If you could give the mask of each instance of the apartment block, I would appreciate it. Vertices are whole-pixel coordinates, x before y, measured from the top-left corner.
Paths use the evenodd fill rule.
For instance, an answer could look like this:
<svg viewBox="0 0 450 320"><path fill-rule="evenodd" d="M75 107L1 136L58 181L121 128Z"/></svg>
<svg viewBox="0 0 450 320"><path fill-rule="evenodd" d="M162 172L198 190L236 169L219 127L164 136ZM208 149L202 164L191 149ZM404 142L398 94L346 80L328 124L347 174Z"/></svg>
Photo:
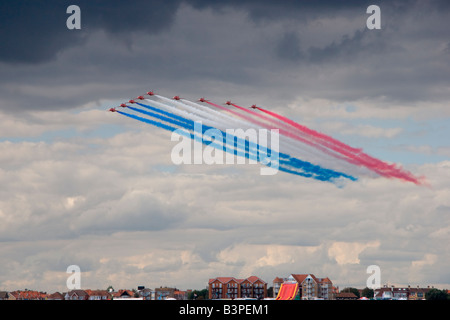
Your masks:
<svg viewBox="0 0 450 320"><path fill-rule="evenodd" d="M275 278L273 282L274 293L274 297L276 297L281 287L282 283L289 282L294 282L298 283L299 287L296 297L296 299L311 300L317 299L330 300L335 300L335 291L331 280L327 277L323 278L319 278L312 274L292 274L287 278Z"/></svg>
<svg viewBox="0 0 450 320"><path fill-rule="evenodd" d="M232 277L217 277L209 280L208 284L209 290L209 299L239 299L243 298L254 299L261 299L267 297L267 283L256 276L252 276L244 279L239 279Z"/></svg>

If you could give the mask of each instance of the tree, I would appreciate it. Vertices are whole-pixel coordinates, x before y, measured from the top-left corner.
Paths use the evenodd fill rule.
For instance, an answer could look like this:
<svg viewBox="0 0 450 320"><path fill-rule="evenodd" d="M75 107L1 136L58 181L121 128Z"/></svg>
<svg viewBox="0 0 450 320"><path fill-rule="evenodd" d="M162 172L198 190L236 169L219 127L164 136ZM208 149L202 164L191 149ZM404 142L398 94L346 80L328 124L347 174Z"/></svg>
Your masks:
<svg viewBox="0 0 450 320"><path fill-rule="evenodd" d="M362 290L362 295L363 297L372 298L374 297L374 290L367 287Z"/></svg>
<svg viewBox="0 0 450 320"><path fill-rule="evenodd" d="M449 294L445 291L434 288L425 293L425 299L428 300L449 300L450 298Z"/></svg>
<svg viewBox="0 0 450 320"><path fill-rule="evenodd" d="M132 291L134 294L133 293L134 298L139 298L140 296L138 291L136 290L138 289L132 289Z"/></svg>
<svg viewBox="0 0 450 320"><path fill-rule="evenodd" d="M348 288L344 288L341 292L349 292L353 293L359 298L360 298L360 294L358 289L351 287L346 287Z"/></svg>

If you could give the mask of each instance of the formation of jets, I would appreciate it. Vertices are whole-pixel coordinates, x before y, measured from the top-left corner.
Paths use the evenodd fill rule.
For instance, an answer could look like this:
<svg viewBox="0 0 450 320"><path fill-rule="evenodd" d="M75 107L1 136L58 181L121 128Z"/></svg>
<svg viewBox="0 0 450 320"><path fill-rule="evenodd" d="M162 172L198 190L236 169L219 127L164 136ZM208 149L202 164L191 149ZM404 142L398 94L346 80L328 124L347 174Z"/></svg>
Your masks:
<svg viewBox="0 0 450 320"><path fill-rule="evenodd" d="M146 95L151 96L155 95L153 91L149 91L144 95L138 96L137 98L129 100L127 103L125 103L120 104L119 108L120 107L124 108L128 106L127 104L132 104L136 103L136 100L144 100L145 98L144 96ZM183 99L179 96L177 95L172 98L172 99L178 101ZM210 101L202 97L197 101L204 102ZM117 112L116 107L108 109L111 112ZM232 101L228 101L224 104L228 105L232 105ZM256 109L257 107L255 104L250 107L251 108Z"/></svg>

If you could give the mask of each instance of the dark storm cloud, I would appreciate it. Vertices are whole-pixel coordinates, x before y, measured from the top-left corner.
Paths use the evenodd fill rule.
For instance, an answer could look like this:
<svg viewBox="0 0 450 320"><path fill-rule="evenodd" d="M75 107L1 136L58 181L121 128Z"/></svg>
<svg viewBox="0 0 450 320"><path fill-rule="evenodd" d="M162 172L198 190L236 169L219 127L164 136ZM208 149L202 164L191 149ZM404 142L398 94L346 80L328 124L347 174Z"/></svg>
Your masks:
<svg viewBox="0 0 450 320"><path fill-rule="evenodd" d="M270 0L262 1L227 1L175 0L171 1L157 0L148 1L144 0L124 1L79 0L75 1L61 0L35 1L23 0L3 1L0 5L0 38L3 46L0 52L0 62L33 63L44 62L54 58L60 51L83 42L88 33L100 29L119 36L123 36L130 32L141 31L152 34L160 32L170 26L181 3L187 3L197 9L211 8L219 12L225 8L231 8L246 11L254 22L269 19L299 19L307 21L321 15L331 14L335 15L344 10L365 8L372 1L274 1ZM74 32L66 28L66 21L69 16L66 12L67 6L75 4L81 8L82 18L82 31Z"/></svg>
<svg viewBox="0 0 450 320"><path fill-rule="evenodd" d="M172 22L180 1L169 1L159 0L147 1L143 0L121 1L79 0L75 1L59 0L38 1L22 0L15 1L3 1L0 5L0 37L2 45L0 52L0 61L16 63L35 63L44 62L55 58L56 54L66 48L82 43L89 32L101 29L119 36L129 32L142 31L149 33L157 33L169 26ZM67 7L73 4L79 5L81 12L82 30L78 31L69 30L66 26L66 21L70 15L66 13Z"/></svg>
<svg viewBox="0 0 450 320"><path fill-rule="evenodd" d="M449 45L446 33L448 5L441 1L426 2L416 1L377 1L382 9L382 30L370 31L365 26L369 1L204 1L193 0L165 1L40 1L4 1L0 6L0 34L2 49L0 53L0 108L8 112L39 110L69 109L104 99L123 100L155 88L162 95L176 93L192 99L207 93L217 99L240 98L242 103L255 103L255 96L270 104L286 105L299 97L333 99L345 101L366 97L383 96L400 100L446 99L447 94ZM67 7L75 3L81 7L81 30L66 29Z"/></svg>
<svg viewBox="0 0 450 320"><path fill-rule="evenodd" d="M367 8L368 5L373 4L374 1L362 0L336 1L330 0L324 1L302 0L285 0L281 1L265 0L255 0L241 1L237 0L219 1L197 0L189 0L188 2L194 7L199 9L208 8L212 8L219 11L224 8L231 7L247 11L251 19L258 22L268 19L293 19L297 20L300 17L307 20L316 18L320 16L332 14L333 15L338 14L343 10ZM377 4L382 3L387 1L377 1Z"/></svg>

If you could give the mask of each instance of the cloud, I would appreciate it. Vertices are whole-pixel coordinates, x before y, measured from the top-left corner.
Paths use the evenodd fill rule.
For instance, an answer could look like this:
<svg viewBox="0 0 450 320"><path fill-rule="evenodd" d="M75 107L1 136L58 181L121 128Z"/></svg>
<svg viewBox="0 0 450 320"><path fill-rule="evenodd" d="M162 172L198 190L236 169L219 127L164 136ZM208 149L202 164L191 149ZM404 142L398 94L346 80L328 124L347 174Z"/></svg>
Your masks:
<svg viewBox="0 0 450 320"><path fill-rule="evenodd" d="M1 107L6 112L76 108L95 101L110 100L125 101L150 89L170 94L176 92L192 99L208 94L219 100L233 98L244 104L256 103L283 107L299 98L320 99L337 102L386 99L388 108L394 102L404 102L409 108L419 101L442 102L448 100L446 37L443 31L447 13L434 6L413 1L402 4L387 2L381 6L386 24L380 32L365 29L366 13L361 3L337 4L324 2L315 7L307 3L289 3L285 6L267 2L212 4L208 2L176 1L162 5L145 1L131 6L126 2L116 1L107 7L91 1L78 3L82 9L83 25L81 32L66 30L65 2L49 2L38 8L30 4L18 8L18 2L3 4L13 8L1 12L21 12L22 18L15 23L7 24L14 14L0 21L16 31L2 34L6 44L14 33L14 39L21 47L14 50L5 49L2 66ZM18 40L28 34L31 28L35 34L30 39ZM421 10L428 15L416 15ZM33 53L31 57L22 55Z"/></svg>
<svg viewBox="0 0 450 320"><path fill-rule="evenodd" d="M226 168L205 166L173 166L170 162L170 136L146 126L103 138L80 135L76 138L43 142L2 141L0 182L8 187L2 191L0 198L1 234L4 245L0 255L8 262L0 282L5 286L16 290L17 286L59 288L64 289L67 265L74 264L81 266L84 286L102 288L112 284L124 287L132 287L142 283L154 286L169 284L192 289L206 282L208 278L222 275L245 276L256 274L270 283L275 276L286 276L292 273L312 272L319 276L329 276L335 283L365 283L367 265L376 264L382 268L382 280L395 279L404 283L420 281L419 268L435 257L432 269L440 274L448 252L443 240L449 235L445 228L450 200L446 161L414 168L417 173L427 175L432 189L386 179L364 179L341 188L280 173L270 177L260 176L258 168L251 166L230 166ZM22 271L17 279L14 272L19 265ZM435 283L444 283L448 280L434 277ZM55 113L50 119L64 117ZM159 171L164 166L173 170ZM188 281L185 277L187 273L192 275ZM93 121L88 127L98 125Z"/></svg>
<svg viewBox="0 0 450 320"><path fill-rule="evenodd" d="M407 169L428 178L429 188L382 178L361 179L342 188L281 173L274 176L259 176L259 166L174 166L169 159L172 146L168 133L104 111L152 88L166 96L177 94L192 100L204 95L218 102L232 99L242 105L257 104L283 114L324 133L341 134L359 144L388 155L385 160L392 160L395 150L424 154L436 152L445 157L449 150L444 140L448 99L448 40L445 30L448 12L446 2L381 2L383 29L378 33L365 30L366 8L359 2L320 2L316 8L308 2L289 2L284 6L267 1L232 1L216 3L200 1L148 2L109 2L107 6L96 1L78 2L82 11L82 29L78 34L65 28L67 2L47 2L39 6L26 2L8 2L1 5L0 34L4 50L0 54L0 184L7 187L0 189L0 258L4 262L0 285L6 289L30 288L65 291L67 265L76 264L81 267L83 288L132 288L142 284L152 287L163 285L200 289L209 277L258 275L270 283L277 276L308 272L330 277L335 284L365 285L367 265L378 264L382 271L382 281L449 285L448 221L450 204L449 161L418 161Z"/></svg>
<svg viewBox="0 0 450 320"><path fill-rule="evenodd" d="M22 0L2 3L0 25L0 37L4 45L4 50L0 54L0 60L9 63L24 63L37 64L47 62L56 59L61 52L75 46L84 44L89 33L99 29L123 38L130 32L137 31L149 33L156 33L170 26L180 1L167 2L155 0L151 2L145 1L136 1L131 5L125 1L117 1L111 2L106 5L100 1L87 1L81 0L76 2L81 12L81 30L69 30L66 26L66 21L70 15L66 13L67 8L74 3L67 1L57 1L51 0L38 4Z"/></svg>
<svg viewBox="0 0 450 320"><path fill-rule="evenodd" d="M379 242L365 243L359 243L355 242L351 243L347 242L334 242L327 251L330 257L334 258L339 265L350 264L360 264L359 254L368 248L377 247L381 244Z"/></svg>

